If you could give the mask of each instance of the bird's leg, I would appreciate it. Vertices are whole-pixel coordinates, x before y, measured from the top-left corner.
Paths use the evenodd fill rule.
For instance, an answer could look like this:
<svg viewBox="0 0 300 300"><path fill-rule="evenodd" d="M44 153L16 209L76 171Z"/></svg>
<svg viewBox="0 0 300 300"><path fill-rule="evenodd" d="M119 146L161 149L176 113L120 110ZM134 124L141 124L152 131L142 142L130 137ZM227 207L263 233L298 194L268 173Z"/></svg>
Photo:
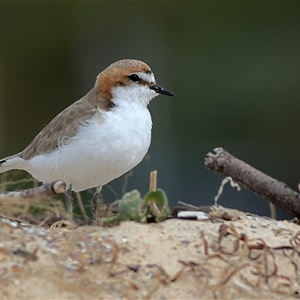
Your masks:
<svg viewBox="0 0 300 300"><path fill-rule="evenodd" d="M103 203L101 196L101 192L102 186L98 186L96 189L96 191L92 198L91 203L93 218L93 223L96 224L97 224L98 214L100 208Z"/></svg>
<svg viewBox="0 0 300 300"><path fill-rule="evenodd" d="M67 210L72 216L73 213L73 204L74 200L72 196L72 184L70 184L68 188L65 192L65 198Z"/></svg>

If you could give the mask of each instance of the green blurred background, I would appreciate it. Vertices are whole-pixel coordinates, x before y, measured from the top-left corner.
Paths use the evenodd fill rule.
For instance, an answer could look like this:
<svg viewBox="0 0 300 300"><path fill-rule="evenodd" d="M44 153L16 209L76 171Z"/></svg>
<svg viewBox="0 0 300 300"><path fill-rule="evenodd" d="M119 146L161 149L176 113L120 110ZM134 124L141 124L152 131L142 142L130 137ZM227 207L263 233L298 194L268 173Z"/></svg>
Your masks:
<svg viewBox="0 0 300 300"><path fill-rule="evenodd" d="M149 107L153 117L153 137L149 155L132 173L126 191L137 188L143 193L147 192L150 170L158 169L158 185L166 191L172 206L179 200L200 205L212 204L222 178L205 169L203 161L206 153L220 146L255 167L296 189L300 176L299 158L300 150L299 102L300 94L300 2L120 2L58 3L0 3L0 158L21 151L56 114L89 91L93 85L97 74L114 61L125 58L141 59L150 65L156 76L157 82L176 93L175 99L161 96L153 101ZM269 215L268 203L246 191L236 192L227 187L220 201L221 205L237 208L264 215ZM111 183L104 190L104 198L111 201L122 195L123 177ZM279 211L279 219L287 216Z"/></svg>

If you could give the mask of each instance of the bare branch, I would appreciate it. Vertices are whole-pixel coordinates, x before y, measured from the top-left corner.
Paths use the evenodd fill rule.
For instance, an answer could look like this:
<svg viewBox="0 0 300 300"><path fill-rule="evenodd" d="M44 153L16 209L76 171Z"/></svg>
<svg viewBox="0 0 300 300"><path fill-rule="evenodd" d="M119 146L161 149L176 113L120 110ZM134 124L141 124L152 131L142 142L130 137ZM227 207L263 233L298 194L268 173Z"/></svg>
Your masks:
<svg viewBox="0 0 300 300"><path fill-rule="evenodd" d="M9 202L9 199L19 200L31 198L48 197L52 197L65 192L66 190L66 184L62 181L55 181L50 183L46 183L38 187L28 189L19 191L14 191L6 193L0 194L0 200L8 200Z"/></svg>
<svg viewBox="0 0 300 300"><path fill-rule="evenodd" d="M242 161L233 156L225 150L221 148L215 148L215 154L209 152L205 160L205 166L209 169L217 173L222 176L226 177L230 176L237 183L243 187L253 192L259 196L274 204L297 217L300 217L300 194L289 188L286 184L275 179L259 171Z"/></svg>

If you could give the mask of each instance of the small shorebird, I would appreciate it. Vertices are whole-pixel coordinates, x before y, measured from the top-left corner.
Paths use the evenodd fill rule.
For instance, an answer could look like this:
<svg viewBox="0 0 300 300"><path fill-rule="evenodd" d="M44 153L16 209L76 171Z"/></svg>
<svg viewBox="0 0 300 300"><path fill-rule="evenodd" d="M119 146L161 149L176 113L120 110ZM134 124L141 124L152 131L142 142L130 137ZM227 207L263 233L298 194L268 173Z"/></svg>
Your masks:
<svg viewBox="0 0 300 300"><path fill-rule="evenodd" d="M102 186L125 173L141 162L148 150L151 140L152 119L147 106L152 99L160 94L175 96L172 92L156 84L154 75L149 66L143 62L132 59L125 59L113 63L98 75L94 86L85 96L68 107L55 117L34 139L23 151L0 160L0 173L14 169L21 169L28 172L39 181L46 182L57 180L63 180L69 187L66 197L69 202L68 209L72 212L72 202L70 194L71 190L76 192L97 186L97 191L95 195L99 195Z"/></svg>

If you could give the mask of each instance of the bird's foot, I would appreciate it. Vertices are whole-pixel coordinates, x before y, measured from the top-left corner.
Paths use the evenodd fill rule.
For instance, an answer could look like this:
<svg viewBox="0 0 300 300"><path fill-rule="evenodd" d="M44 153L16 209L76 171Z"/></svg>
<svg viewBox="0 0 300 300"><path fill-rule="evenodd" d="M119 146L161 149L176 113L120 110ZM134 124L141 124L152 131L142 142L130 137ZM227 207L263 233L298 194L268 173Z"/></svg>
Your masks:
<svg viewBox="0 0 300 300"><path fill-rule="evenodd" d="M72 196L72 186L71 183L65 193L65 198L67 211L69 212L72 217L73 214L73 206L74 200Z"/></svg>
<svg viewBox="0 0 300 300"><path fill-rule="evenodd" d="M93 224L96 225L97 225L97 221L98 221L101 215L101 211L103 210L103 200L101 196L101 192L102 186L100 186L96 188L96 191L92 198L91 203L93 218Z"/></svg>

